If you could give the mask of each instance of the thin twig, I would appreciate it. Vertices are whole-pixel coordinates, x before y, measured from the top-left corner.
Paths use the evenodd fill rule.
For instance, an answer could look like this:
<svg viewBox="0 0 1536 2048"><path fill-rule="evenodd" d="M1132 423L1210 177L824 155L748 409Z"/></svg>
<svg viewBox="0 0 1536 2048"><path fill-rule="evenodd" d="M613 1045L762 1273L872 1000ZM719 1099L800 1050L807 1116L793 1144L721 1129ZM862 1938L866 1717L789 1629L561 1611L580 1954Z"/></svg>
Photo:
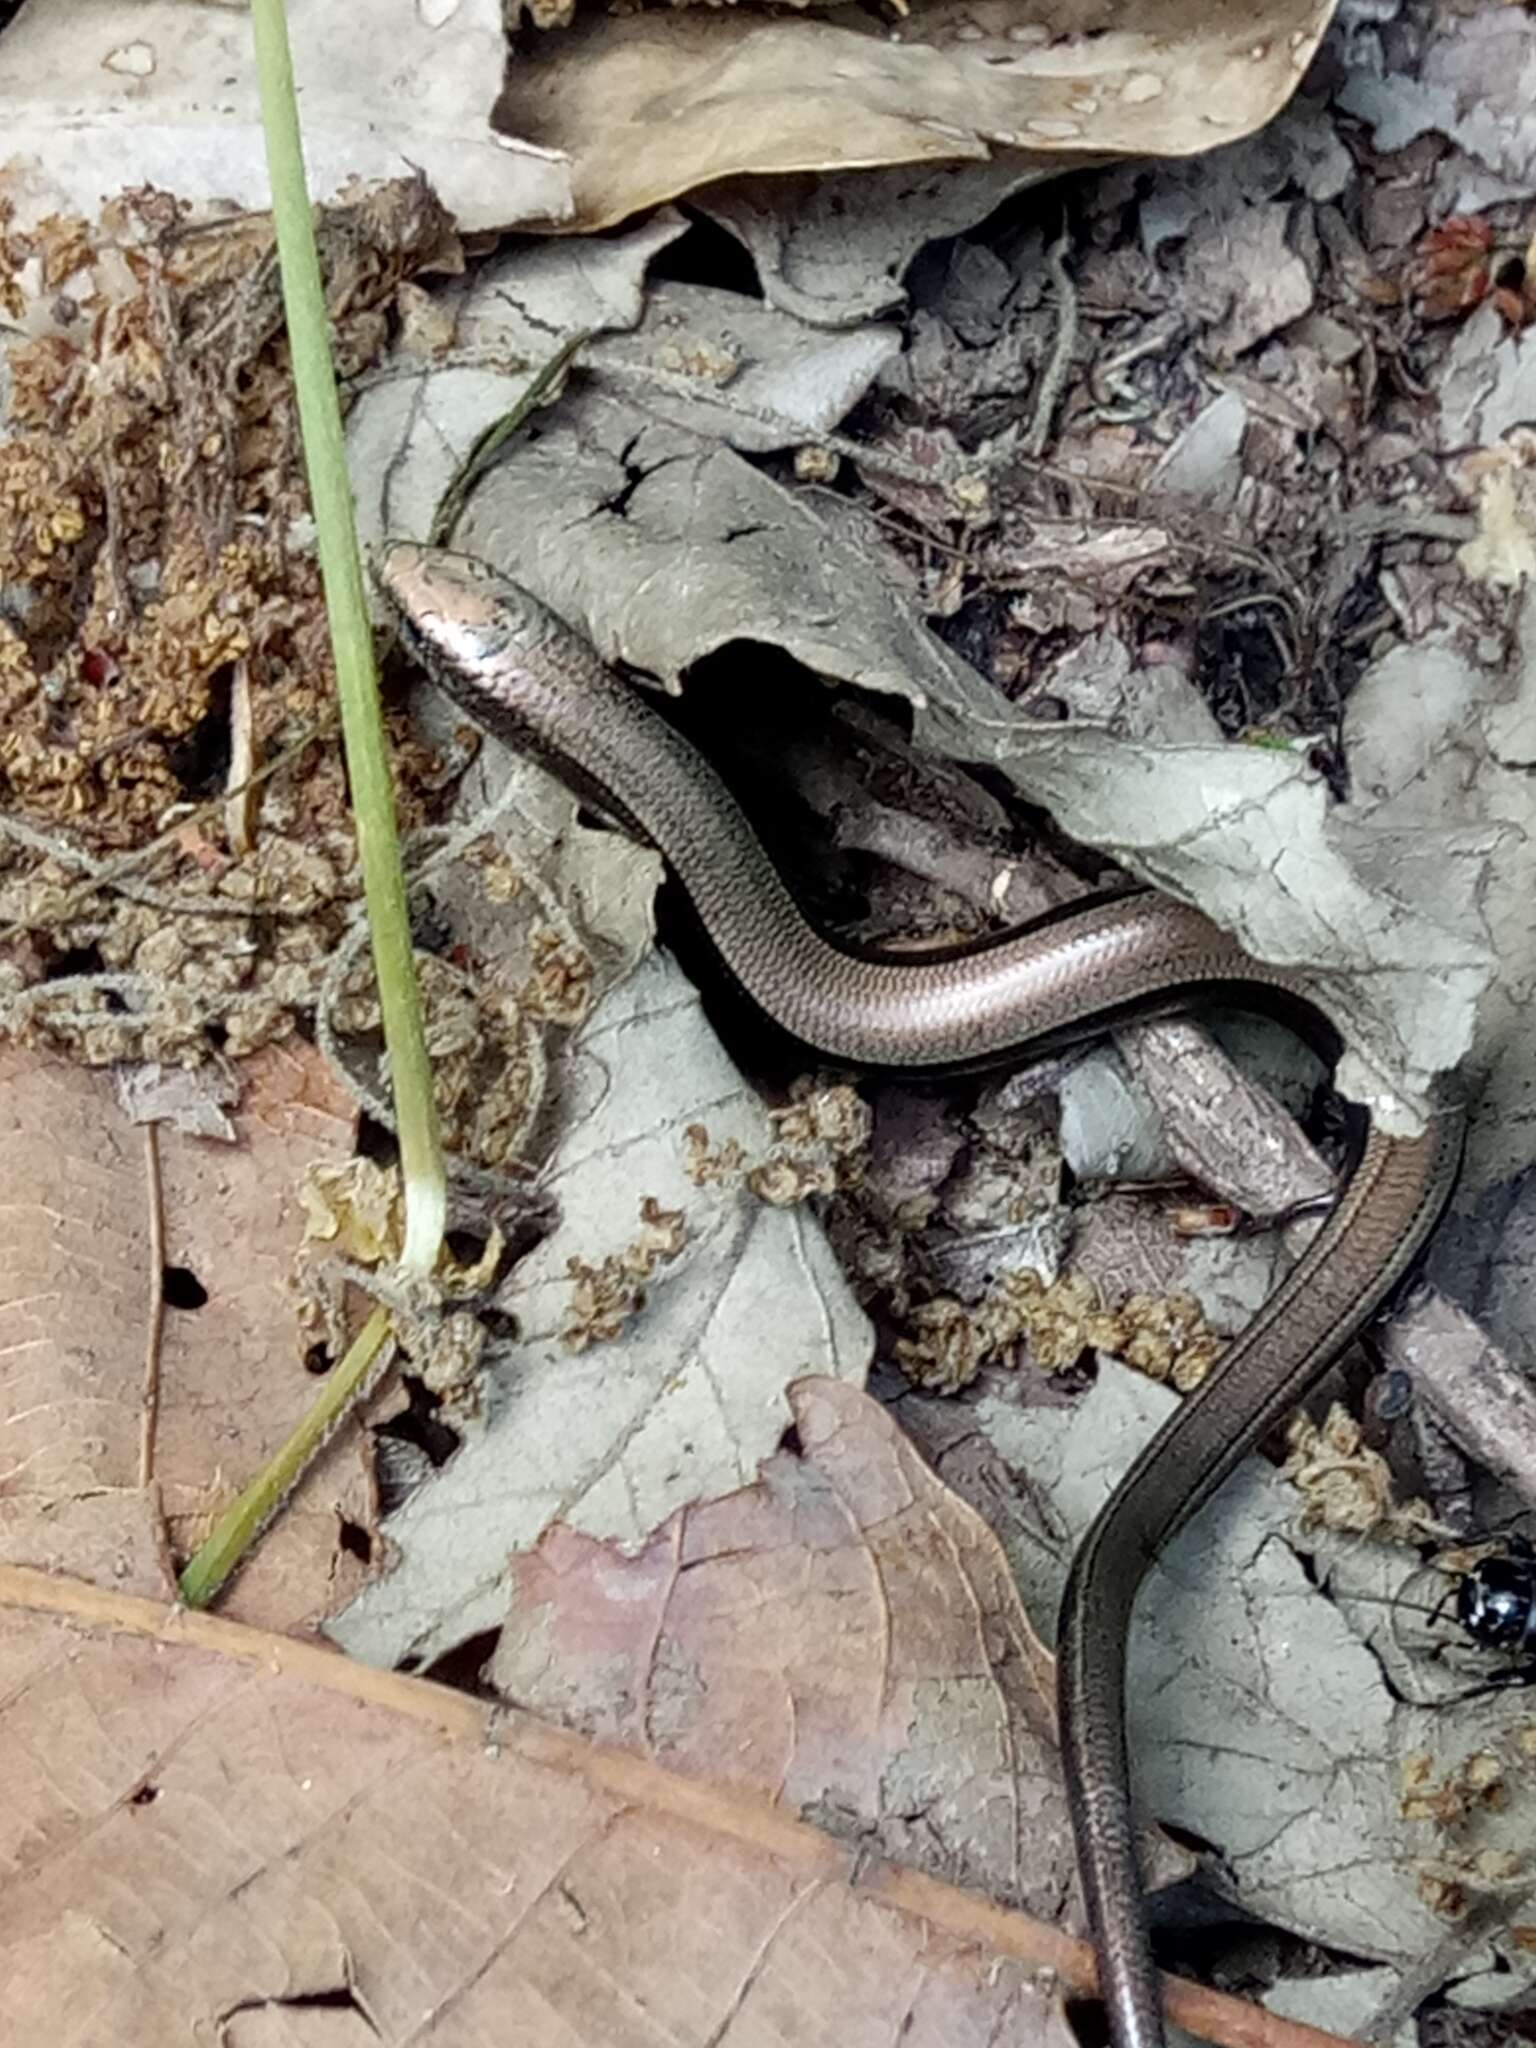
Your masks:
<svg viewBox="0 0 1536 2048"><path fill-rule="evenodd" d="M1377 1337L1384 1364L1408 1374L1417 1395L1432 1407L1438 1420L1461 1449L1504 1482L1525 1501L1536 1505L1536 1393L1527 1377L1509 1361L1467 1312L1427 1285L1415 1291Z"/></svg>
<svg viewBox="0 0 1536 2048"><path fill-rule="evenodd" d="M1021 444L1026 457L1038 460L1050 438L1055 414L1069 376L1078 333L1078 294L1064 261L1072 243L1065 223L1060 236L1047 252L1046 262L1057 288L1057 327L1051 353L1039 379L1032 418Z"/></svg>
<svg viewBox="0 0 1536 2048"><path fill-rule="evenodd" d="M146 1489L153 1481L160 1397L162 1352L165 1310L164 1284L166 1263L164 1200L157 1123L151 1119L144 1126L147 1187L149 1289L143 1393L141 1402L138 1485Z"/></svg>
<svg viewBox="0 0 1536 2048"><path fill-rule="evenodd" d="M429 540L439 547L447 543L475 486L496 461L503 447L533 411L554 393L579 350L591 340L593 331L584 329L568 337L528 383L512 407L479 436L443 495L432 523Z"/></svg>

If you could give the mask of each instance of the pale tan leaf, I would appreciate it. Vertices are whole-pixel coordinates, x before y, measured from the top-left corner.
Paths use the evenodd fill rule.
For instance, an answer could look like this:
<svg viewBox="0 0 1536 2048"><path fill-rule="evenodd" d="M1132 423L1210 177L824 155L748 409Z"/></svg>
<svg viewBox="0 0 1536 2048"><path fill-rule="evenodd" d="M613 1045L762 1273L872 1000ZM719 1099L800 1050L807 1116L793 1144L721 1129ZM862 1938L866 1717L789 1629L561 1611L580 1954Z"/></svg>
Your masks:
<svg viewBox="0 0 1536 2048"><path fill-rule="evenodd" d="M1071 1886L1072 1849L1054 1735L1051 1660L1030 1629L1000 1543L977 1515L942 1484L880 1406L852 1386L816 1377L797 1382L790 1395L801 1455L775 1454L754 1486L678 1512L633 1556L560 1525L509 1565L513 1604L491 1671L502 1695L696 1776L758 1787L794 1809L907 1863L968 1882L1049 1919L1064 1913Z"/></svg>
<svg viewBox="0 0 1536 2048"><path fill-rule="evenodd" d="M0 1147L9 1191L0 1260L0 1442L5 1447L0 1556L151 1593L171 1590L168 1537L183 1556L205 1535L213 1514L261 1467L315 1396L287 1276L303 1230L297 1188L308 1164L350 1154L353 1115L315 1050L293 1041L247 1061L233 1144L159 1127L152 1158L147 1129L124 1114L111 1076L13 1046L0 1048ZM342 1517L371 1521L369 1490L353 1439L342 1438L327 1452L230 1596L232 1613L291 1626L318 1613L360 1579L363 1568L340 1544ZM157 1334L152 1309L156 1260L169 1270L169 1302L206 1297L198 1307L167 1305ZM158 1199L164 1243L157 1246L152 1217Z"/></svg>
<svg viewBox="0 0 1536 2048"><path fill-rule="evenodd" d="M742 1794L714 1791L426 1683L369 1670L313 1647L0 1566L0 1753L6 1757L0 1931L0 2039L144 2046L187 2040L486 2044L658 2048L660 2044L841 2042L855 2048L979 2048L991 2041L1071 2043L1054 1978L1085 1982L1081 1946L947 1887L862 1871L862 1855Z"/></svg>
<svg viewBox="0 0 1536 2048"><path fill-rule="evenodd" d="M1086 1945L969 1891L882 1863L741 1790L706 1785L440 1686L356 1665L322 1648L9 1565L0 1568L0 2041L77 2048L162 2048L170 2041L352 2043L352 2019L383 2048L796 2048L834 2038L842 2048L1073 2048L1062 1997L1092 1993L1095 1966ZM1200 1987L1169 1980L1168 2014L1176 2023L1230 2048L1339 2048L1333 2037Z"/></svg>
<svg viewBox="0 0 1536 2048"><path fill-rule="evenodd" d="M1290 98L1332 13L1332 0L1271 0L1233 12L1212 11L1191 0L1141 0L1112 8L1069 0L1045 20L1006 0L950 0L915 8L897 27L847 8L836 21L769 18L742 10L583 14L570 28L541 37L515 61L495 119L511 136L568 159L576 225L599 228L706 182L730 176L987 158L1009 149L1043 178L1092 157L1191 154L1259 128Z"/></svg>

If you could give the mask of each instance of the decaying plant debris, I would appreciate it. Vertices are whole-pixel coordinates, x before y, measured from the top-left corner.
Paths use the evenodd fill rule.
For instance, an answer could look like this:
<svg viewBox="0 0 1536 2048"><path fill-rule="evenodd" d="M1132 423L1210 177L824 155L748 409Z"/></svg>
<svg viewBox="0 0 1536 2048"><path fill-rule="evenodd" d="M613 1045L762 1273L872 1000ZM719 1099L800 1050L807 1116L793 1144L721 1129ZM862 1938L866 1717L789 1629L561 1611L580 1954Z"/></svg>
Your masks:
<svg viewBox="0 0 1536 2048"><path fill-rule="evenodd" d="M64 1004L22 1003L18 1024L99 1058L200 1056L215 1023L237 1054L292 1029L295 1003L307 1007L357 891L339 755L332 741L330 653L316 565L302 538L307 503L296 437L270 228L258 219L190 226L170 196L146 191L121 201L96 225L56 219L5 240L9 313L34 331L8 351L12 432L0 449L0 576L17 597L0 629L5 920L12 1001L63 956L133 980L152 1000L133 1017L85 980ZM375 359L387 336L387 310L403 278L453 250L449 226L420 187L406 186L337 211L327 222L340 361L355 371ZM251 794L252 822L227 835L192 802L293 751L278 785ZM94 885L103 860L153 843L152 854L114 869L118 886ZM19 280L38 264L46 299L27 302Z"/></svg>
<svg viewBox="0 0 1536 2048"><path fill-rule="evenodd" d="M297 544L306 510L270 226L258 217L192 225L170 196L146 191L119 202L96 224L55 218L5 237L0 281L11 317L34 331L8 351L10 433L0 450L0 579L25 595L19 623L5 626L6 794L30 823L69 823L96 852L137 843L185 793L197 734L235 690L235 669L252 696L250 748L256 764L324 721L330 693L329 657L311 550ZM450 226L423 185L409 183L332 211L323 222L340 376L357 375L384 350L399 287L411 276L458 260ZM318 811L339 814L338 760L319 748L292 775ZM29 305L19 279L37 264L43 298Z"/></svg>
<svg viewBox="0 0 1536 2048"><path fill-rule="evenodd" d="M0 581L12 595L0 623L0 876L6 986L0 1006L16 1034L102 1063L136 1057L197 1063L217 1047L235 1057L282 1038L324 1004L341 1032L376 1032L377 1018L357 965L359 888L334 716L331 656L295 423L274 248L266 217L194 218L169 195L144 189L108 208L98 223L54 217L0 239L5 310L26 332L8 351L10 433L0 448ZM376 366L411 315L414 279L458 271L463 259L451 224L423 181L415 179L363 193L320 219L339 376L352 381ZM443 1108L471 1155L490 1163L515 1152L529 1108L527 1030L517 1003L486 1015L445 966L431 991ZM449 769L394 713L397 793L407 827L435 815ZM580 953L554 987L561 936L548 932L524 996L542 1015L580 1016Z"/></svg>
<svg viewBox="0 0 1536 2048"><path fill-rule="evenodd" d="M1273 952L1390 992L1364 1037L1409 1096L1465 1045L1480 991L1493 1090L1474 1182L1519 1228L1528 1158L1529 710L1536 668L1536 392L1530 374L1530 188L1506 150L1499 197L1478 196L1465 55L1528 32L1480 8L1453 58L1417 18L1367 64L1358 20L1331 35L1300 96L1253 142L1163 166L1112 165L1022 198L1023 161L717 184L698 196L712 238L667 209L593 241L517 240L471 263L424 181L373 189L327 211L322 230L365 529L424 531L460 456L558 347L583 339L568 386L473 500L458 537L538 589L612 657L683 693L682 719L746 776L817 918L853 944L951 944L1136 873L1197 896ZM722 1026L770 1102L733 1065L670 954L650 949L654 865L501 754L392 710L398 796L425 905L418 953L449 1136L470 1160L456 1298L412 1333L407 1386L371 1417L369 1481L348 1493L336 1640L375 1663L454 1661L501 1631L487 1683L672 1766L762 1780L832 1831L1049 1914L1070 1910L1031 1614L1050 1613L1074 1533L1159 1416L1269 1289L1276 1243L1231 1233L1326 1191L1338 1149L1308 1060L1240 1020L1145 1028L1035 1071L934 1086L803 1074ZM266 224L200 216L145 188L90 221L60 216L0 236L11 436L0 445L0 1028L94 1064L241 1056L316 1036L379 1117L378 1039ZM1223 1851L1216 1884L1300 1938L1381 1968L1315 1978L1310 2015L1340 2027L1451 1982L1503 2001L1520 1978L1531 1762L1517 1697L1463 1720L1457 1643L1428 1709L1390 1617L1416 1545L1505 1504L1434 1423L1435 1346L1455 1339L1465 1414L1492 1383L1517 1491L1536 1469L1521 1258L1481 1296L1504 1353L1434 1294L1387 1340L1414 1373L1415 1401L1352 1367L1354 1409L1292 1435L1289 1484L1261 1469L1171 1557L1149 1604L1134 1737L1157 1809ZM356 1282L397 1244L397 1191L387 1171L314 1165L313 1230ZM615 220L658 164L581 125L591 77L566 74L580 217ZM184 1548L240 1476L170 1479L163 1523ZM662 11L580 24L573 47L668 54ZM322 1284L296 1318L317 1365L340 1344L351 1300ZM836 1666L794 1630L796 1587L851 1614ZM1406 140L1381 82L1400 74L1441 112ZM543 1204L503 1258L509 1167ZM46 1471L71 1508L123 1475ZM776 1721L764 1672L785 1668L802 1688ZM1331 1687L1319 1708L1267 1644ZM759 266L749 290L722 233Z"/></svg>

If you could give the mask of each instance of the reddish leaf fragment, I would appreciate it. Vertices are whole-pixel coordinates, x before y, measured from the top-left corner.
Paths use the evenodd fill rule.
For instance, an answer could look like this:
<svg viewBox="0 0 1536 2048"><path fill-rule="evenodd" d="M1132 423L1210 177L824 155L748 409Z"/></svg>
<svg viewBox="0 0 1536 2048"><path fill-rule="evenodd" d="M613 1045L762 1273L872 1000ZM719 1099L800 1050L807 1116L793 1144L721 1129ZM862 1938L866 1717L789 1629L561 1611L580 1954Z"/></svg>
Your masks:
<svg viewBox="0 0 1536 2048"><path fill-rule="evenodd" d="M1479 217L1457 215L1429 230L1421 239L1417 251L1418 265L1414 281L1414 294L1420 313L1427 320L1452 319L1473 309L1487 295L1491 276L1492 226Z"/></svg>

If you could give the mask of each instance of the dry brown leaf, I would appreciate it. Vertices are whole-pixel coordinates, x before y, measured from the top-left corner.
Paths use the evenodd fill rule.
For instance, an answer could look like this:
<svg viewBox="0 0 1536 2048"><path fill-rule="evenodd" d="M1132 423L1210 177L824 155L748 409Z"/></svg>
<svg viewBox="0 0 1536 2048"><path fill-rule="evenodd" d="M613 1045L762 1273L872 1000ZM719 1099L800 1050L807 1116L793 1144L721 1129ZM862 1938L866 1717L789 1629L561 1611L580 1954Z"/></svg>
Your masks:
<svg viewBox="0 0 1536 2048"><path fill-rule="evenodd" d="M947 1887L861 1871L861 1855L743 1795L709 1790L435 1686L363 1668L317 1648L0 1566L0 1602L39 1601L53 1612L0 1611L6 1884L0 1888L0 2039L145 2045L177 2040L487 2044L622 2048L707 2042L895 2044L1071 2043L1050 1965L1083 1982L1081 1946Z"/></svg>
<svg viewBox="0 0 1536 2048"><path fill-rule="evenodd" d="M325 1649L13 1566L0 1565L0 2040L158 2048L168 2041L367 2043L373 2048L659 2048L794 2048L831 2038L855 2048L984 2048L1001 2041L1072 2047L1061 1994L1091 1994L1094 1968L1086 1945L960 1888L880 1863L743 1791L707 1786L437 1685L356 1665ZM1168 1982L1169 2017L1231 2048L1340 2048L1334 2038L1197 1986Z"/></svg>
<svg viewBox="0 0 1536 2048"><path fill-rule="evenodd" d="M495 116L497 126L526 144L569 158L576 227L597 229L706 182L746 173L779 173L992 157L1012 149L1043 178L1085 160L1117 155L1189 155L1253 131L1289 100L1332 13L1332 0L1270 0L1239 10L1214 12L1192 0L1140 0L1114 8L1065 0L1046 16L1025 13L1011 0L942 0L916 8L897 27L847 11L838 21L765 19L744 10L587 14L517 55Z"/></svg>
<svg viewBox="0 0 1536 2048"><path fill-rule="evenodd" d="M213 1513L258 1470L314 1398L315 1380L305 1371L287 1272L303 1231L297 1190L307 1165L344 1156L352 1147L353 1113L314 1051L293 1040L246 1062L234 1145L160 1129L156 1141L164 1249L154 1246L148 1139L121 1111L109 1076L15 1047L0 1048L0 1143L8 1193L0 1279L0 1413L5 1417L5 1498L0 1504L0 1556L148 1592L171 1590L161 1508L177 1553L185 1555L207 1531ZM340 1544L342 1516L369 1524L372 1506L355 1451L342 1439L322 1458L231 1593L231 1613L293 1626L353 1591L363 1568ZM156 1256L171 1272L170 1299L208 1298L198 1308L167 1306L157 1349L158 1405L145 1469L146 1374L152 1346L151 1283Z"/></svg>
<svg viewBox="0 0 1536 2048"><path fill-rule="evenodd" d="M1051 1660L1029 1627L1002 1547L980 1517L942 1484L880 1406L851 1385L809 1377L789 1394L802 1455L775 1454L755 1485L672 1515L636 1555L559 1525L511 1562L512 1611L491 1669L501 1695L696 1776L755 1786L823 1824L905 1862L955 1877L1053 1920L1066 1910L1073 1857L1055 1740Z"/></svg>

